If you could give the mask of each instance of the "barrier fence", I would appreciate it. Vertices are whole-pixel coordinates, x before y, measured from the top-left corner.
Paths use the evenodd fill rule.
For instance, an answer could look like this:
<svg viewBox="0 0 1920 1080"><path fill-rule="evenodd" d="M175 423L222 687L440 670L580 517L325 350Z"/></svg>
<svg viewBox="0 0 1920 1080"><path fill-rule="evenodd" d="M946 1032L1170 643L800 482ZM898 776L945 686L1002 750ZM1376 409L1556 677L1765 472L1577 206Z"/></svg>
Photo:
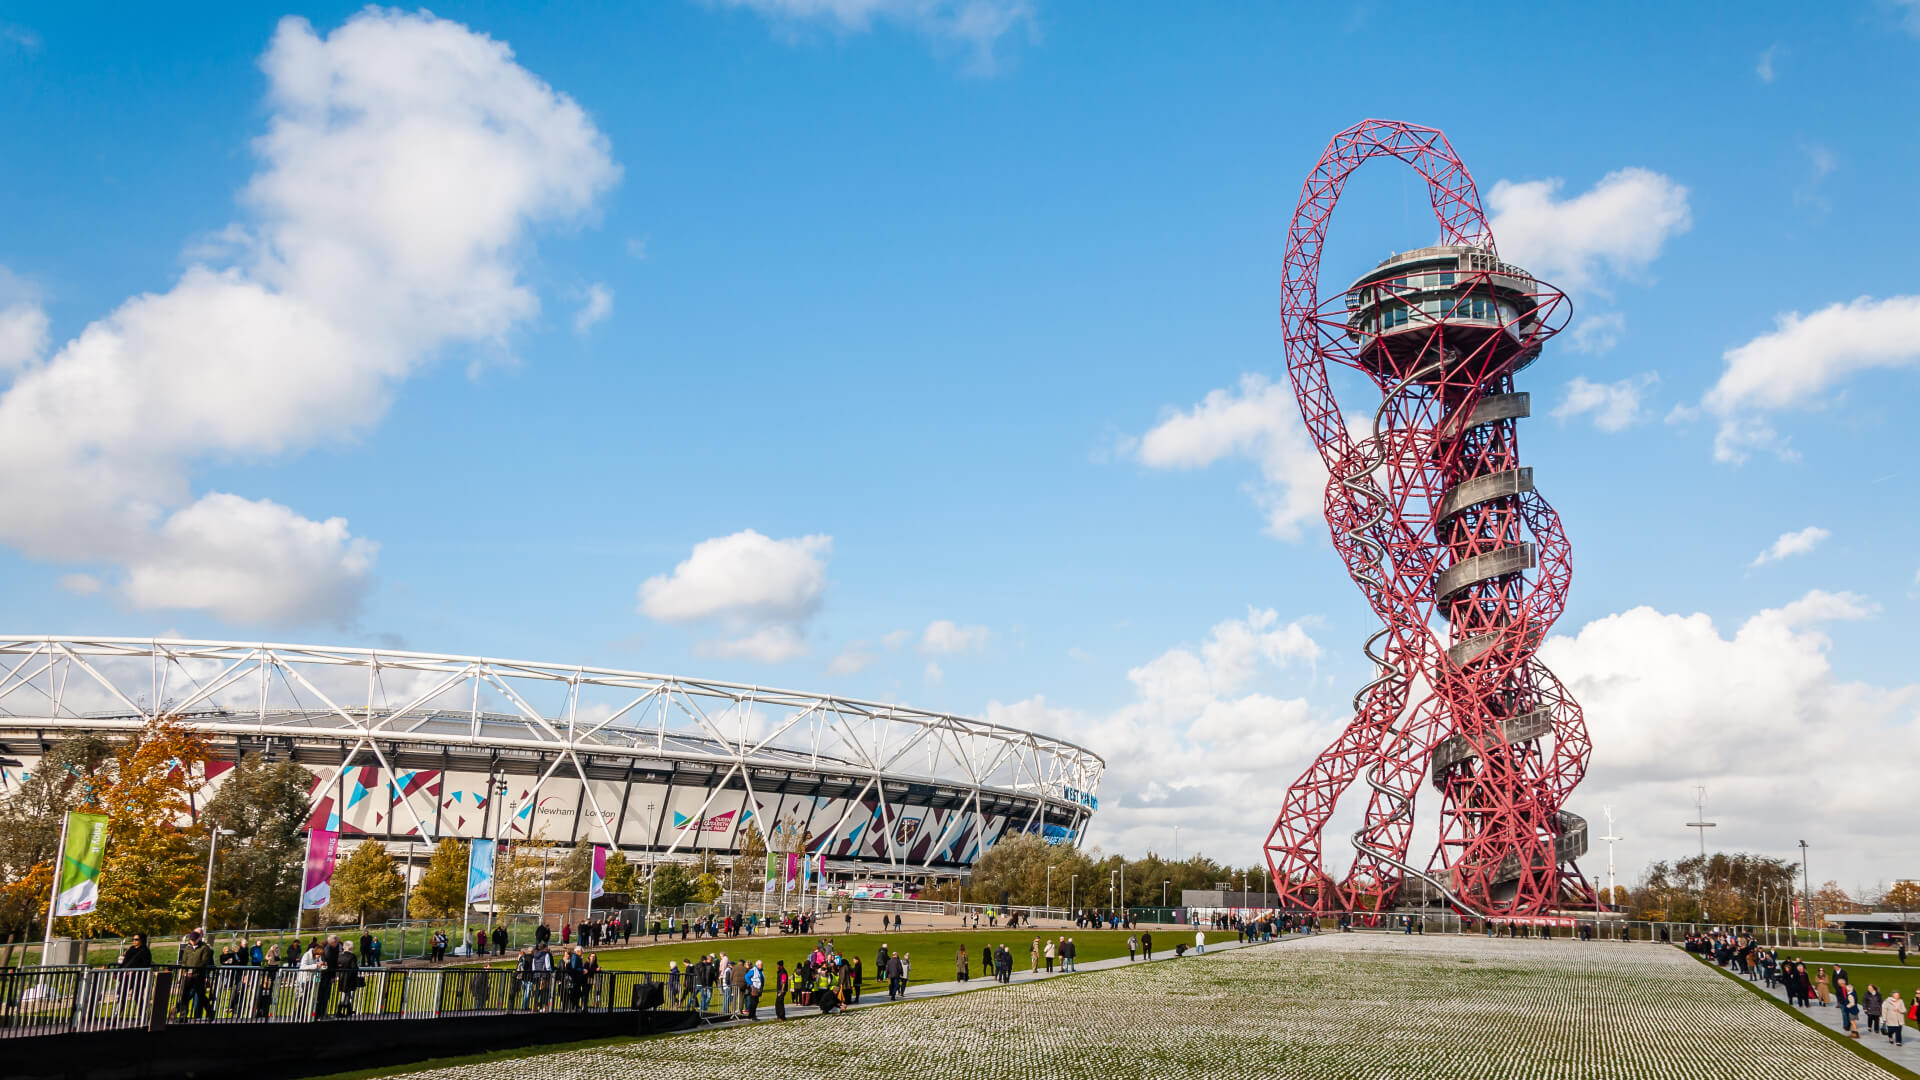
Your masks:
<svg viewBox="0 0 1920 1080"><path fill-rule="evenodd" d="M654 1008L662 1004L664 984L647 971L603 971L577 979L558 971L523 975L517 971L474 968L362 970L346 985L336 974L289 968L218 966L196 972L170 967L132 969L57 967L0 970L0 1038L162 1027L172 1024L287 1023L373 1019L425 1019L461 1016Z"/></svg>

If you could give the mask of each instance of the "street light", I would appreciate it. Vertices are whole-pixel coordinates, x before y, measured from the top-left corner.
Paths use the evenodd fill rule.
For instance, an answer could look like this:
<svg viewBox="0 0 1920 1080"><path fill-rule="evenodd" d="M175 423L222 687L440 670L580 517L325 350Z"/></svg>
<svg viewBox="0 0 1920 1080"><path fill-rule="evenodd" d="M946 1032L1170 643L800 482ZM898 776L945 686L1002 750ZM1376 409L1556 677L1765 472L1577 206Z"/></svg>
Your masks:
<svg viewBox="0 0 1920 1080"><path fill-rule="evenodd" d="M1070 891L1069 912L1076 910L1074 904L1075 888L1077 884L1077 874L1070 875Z"/></svg>
<svg viewBox="0 0 1920 1080"><path fill-rule="evenodd" d="M1050 894L1051 884L1051 875L1056 866L1050 865L1047 869L1046 900L1045 906L1049 909L1051 908Z"/></svg>
<svg viewBox="0 0 1920 1080"><path fill-rule="evenodd" d="M653 894L654 877L657 872L657 858L653 858L653 852L649 850L649 868L647 890L646 913L644 917L649 924L651 920L651 906ZM649 802L647 808L650 822L654 821L653 814L655 807L655 803ZM657 824L655 834L651 839L657 842ZM656 845L649 843L650 849Z"/></svg>
<svg viewBox="0 0 1920 1080"><path fill-rule="evenodd" d="M209 859L203 896L203 907L201 925L203 933L209 933L208 921L215 852L219 835L236 836L235 830L222 828L211 828L209 832Z"/></svg>

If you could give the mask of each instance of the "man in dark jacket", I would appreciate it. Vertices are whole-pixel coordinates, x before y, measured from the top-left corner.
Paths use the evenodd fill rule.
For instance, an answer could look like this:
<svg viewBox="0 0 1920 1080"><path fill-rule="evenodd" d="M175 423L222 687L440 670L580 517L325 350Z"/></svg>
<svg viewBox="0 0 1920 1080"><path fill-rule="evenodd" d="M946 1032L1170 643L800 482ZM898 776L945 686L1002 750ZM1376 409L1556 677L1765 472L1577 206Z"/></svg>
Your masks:
<svg viewBox="0 0 1920 1080"><path fill-rule="evenodd" d="M496 924L492 931L492 940L496 954L504 955L507 948L509 935L504 927ZM542 936L540 940L544 944L546 937ZM544 931L544 926L540 929Z"/></svg>
<svg viewBox="0 0 1920 1080"><path fill-rule="evenodd" d="M341 948L339 938L335 935L329 935L323 945L319 978L314 1003L314 1018L323 1019L330 1015L333 995L341 965Z"/></svg>
<svg viewBox="0 0 1920 1080"><path fill-rule="evenodd" d="M1152 959L1153 940L1150 931L1141 933L1141 943L1144 959L1148 960Z"/></svg>
<svg viewBox="0 0 1920 1080"><path fill-rule="evenodd" d="M196 929L189 932L186 942L179 951L179 964L182 969L182 979L180 989L180 1008L186 1016L197 1019L209 1017L208 983L214 962L213 950L203 939L200 931Z"/></svg>
<svg viewBox="0 0 1920 1080"><path fill-rule="evenodd" d="M889 961L890 953L887 945L883 943L878 950L876 968L877 977L886 977L889 973Z"/></svg>
<svg viewBox="0 0 1920 1080"><path fill-rule="evenodd" d="M888 958L886 970L889 981L889 999L897 1001L904 997L905 985L905 975L903 963L899 955L896 954Z"/></svg>

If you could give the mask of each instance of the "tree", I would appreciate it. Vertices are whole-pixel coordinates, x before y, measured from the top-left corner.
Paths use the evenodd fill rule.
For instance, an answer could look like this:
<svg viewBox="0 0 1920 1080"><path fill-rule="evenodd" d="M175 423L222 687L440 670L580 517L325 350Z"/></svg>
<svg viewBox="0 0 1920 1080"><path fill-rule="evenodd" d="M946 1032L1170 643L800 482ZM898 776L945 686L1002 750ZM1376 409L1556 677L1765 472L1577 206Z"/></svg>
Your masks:
<svg viewBox="0 0 1920 1080"><path fill-rule="evenodd" d="M329 907L354 914L358 923L364 927L370 914L387 910L395 906L404 894L405 884L395 861L383 842L368 838L355 847L349 855L337 863L332 880Z"/></svg>
<svg viewBox="0 0 1920 1080"><path fill-rule="evenodd" d="M621 851L614 849L608 856L604 886L607 892L623 894L633 899L640 890L639 875L637 869Z"/></svg>
<svg viewBox="0 0 1920 1080"><path fill-rule="evenodd" d="M97 803L97 787L112 781L114 746L97 736L83 735L54 742L13 794L0 803L0 938L38 935L48 898L61 825L68 810Z"/></svg>
<svg viewBox="0 0 1920 1080"><path fill-rule="evenodd" d="M409 903L409 915L418 918L449 918L460 914L464 908L468 873L468 846L452 837L443 837L436 845L420 878L414 886Z"/></svg>
<svg viewBox="0 0 1920 1080"><path fill-rule="evenodd" d="M506 852L497 855L493 896L496 912L524 913L533 911L539 904L545 879L548 843L536 840L523 840L512 843Z"/></svg>
<svg viewBox="0 0 1920 1080"><path fill-rule="evenodd" d="M564 891L586 892L590 889L594 851L594 844L580 844L571 849L559 863L555 871L551 885L552 889Z"/></svg>
<svg viewBox="0 0 1920 1080"><path fill-rule="evenodd" d="M1904 879L1896 882L1885 894L1881 900L1884 905L1905 916L1920 908L1920 881ZM1903 917L1902 923L1903 927L1908 923Z"/></svg>
<svg viewBox="0 0 1920 1080"><path fill-rule="evenodd" d="M1062 908L1072 901L1077 907L1106 906L1105 872L1085 853L1071 847L1050 844L1036 834L1020 834L999 840L976 862L966 895L972 902L988 904L1039 905L1049 900L1048 867L1052 867L1051 901Z"/></svg>
<svg viewBox="0 0 1920 1080"><path fill-rule="evenodd" d="M200 913L204 867L205 828L188 825L194 800L203 785L209 750L205 737L164 715L152 721L116 750L110 782L97 786L92 804L79 809L104 810L108 817L107 840L96 914L80 918L83 933L168 933L196 922Z"/></svg>
<svg viewBox="0 0 1920 1080"><path fill-rule="evenodd" d="M652 902L654 907L661 909L675 909L696 899L697 889L685 866L676 862L667 862L656 866L652 880Z"/></svg>
<svg viewBox="0 0 1920 1080"><path fill-rule="evenodd" d="M273 762L256 753L245 754L225 777L201 814L209 828L232 829L236 836L221 838L216 852L215 905L224 924L283 926L293 922L304 857L303 833L308 813L308 794L314 778L305 768L290 760Z"/></svg>

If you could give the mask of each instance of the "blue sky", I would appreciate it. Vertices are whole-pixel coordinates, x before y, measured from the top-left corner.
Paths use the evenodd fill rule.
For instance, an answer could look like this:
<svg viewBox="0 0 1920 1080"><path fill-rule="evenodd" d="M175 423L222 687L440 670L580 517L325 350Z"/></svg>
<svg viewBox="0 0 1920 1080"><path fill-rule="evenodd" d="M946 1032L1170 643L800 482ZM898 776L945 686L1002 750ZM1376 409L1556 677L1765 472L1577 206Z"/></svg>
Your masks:
<svg viewBox="0 0 1920 1080"><path fill-rule="evenodd" d="M839 692L1028 722L1089 743L1113 764L1093 840L1130 851L1169 847L1172 823L1217 830L1219 854L1247 862L1291 778L1342 721L1369 616L1326 541L1284 377L1277 296L1286 231L1302 181L1334 131L1373 115L1442 127L1478 179L1504 250L1573 293L1576 329L1521 377L1535 404L1524 452L1575 545L1574 592L1546 657L1587 704L1596 758L1575 810L1616 806L1623 872L1690 847L1691 785L1705 782L1726 843L1785 855L1804 831L1847 886L1911 875L1881 823L1916 780L1912 643L1920 626L1910 433L1920 321L1913 261L1920 9L1909 3L1594 8L1217 5L1071 5L1038 0L739 0L635 5L446 4L425 15L330 5L101 9L0 4L0 204L0 423L0 574L11 632L316 640L610 665ZM1348 188L1324 265L1332 282L1434 234L1409 175L1375 164Z"/></svg>

